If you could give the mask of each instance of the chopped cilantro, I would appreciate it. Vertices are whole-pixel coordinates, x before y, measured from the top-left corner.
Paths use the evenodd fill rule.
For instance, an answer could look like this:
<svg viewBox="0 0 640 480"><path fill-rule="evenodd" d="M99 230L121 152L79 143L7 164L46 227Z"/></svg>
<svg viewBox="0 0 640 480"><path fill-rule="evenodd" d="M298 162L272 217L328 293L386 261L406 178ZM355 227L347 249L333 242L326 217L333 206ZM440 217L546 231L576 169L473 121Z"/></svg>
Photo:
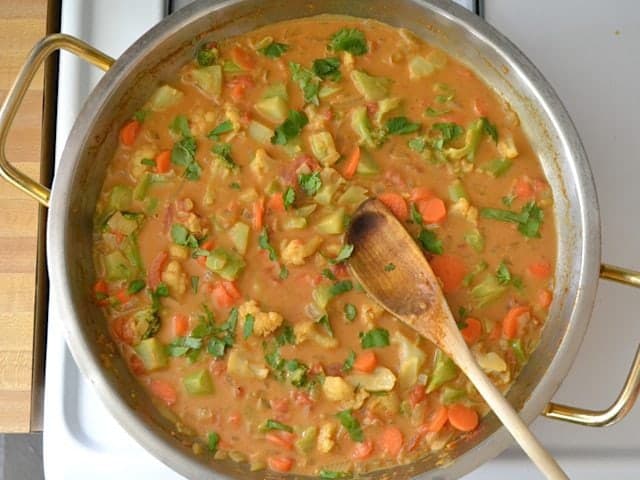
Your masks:
<svg viewBox="0 0 640 480"><path fill-rule="evenodd" d="M208 436L208 450L214 454L217 450L220 438L218 434L215 432L211 432Z"/></svg>
<svg viewBox="0 0 640 480"><path fill-rule="evenodd" d="M364 439L364 435L361 428L360 423L353 415L351 409L339 412L336 416L342 425L347 431L353 441L358 442L362 442Z"/></svg>
<svg viewBox="0 0 640 480"><path fill-rule="evenodd" d="M356 356L355 351L351 350L348 355L343 364L342 368L343 372L350 372L353 368L355 361Z"/></svg>
<svg viewBox="0 0 640 480"><path fill-rule="evenodd" d="M330 280L335 281L336 279L335 275L333 273L330 269L326 268L321 272L321 275Z"/></svg>
<svg viewBox="0 0 640 480"><path fill-rule="evenodd" d="M275 337L278 346L283 346L287 344L294 345L296 341L295 334L292 325L285 324L279 328L278 332Z"/></svg>
<svg viewBox="0 0 640 480"><path fill-rule="evenodd" d="M308 196L312 196L316 194L322 185L322 181L319 172L315 172L311 173L305 173L299 174L298 178L298 182L302 189Z"/></svg>
<svg viewBox="0 0 640 480"><path fill-rule="evenodd" d="M220 135L233 131L233 125L230 120L226 120L217 126L207 134L207 137L214 141L218 141Z"/></svg>
<svg viewBox="0 0 640 480"><path fill-rule="evenodd" d="M446 122L442 123L435 123L431 128L440 132L444 141L450 141L455 139L463 134L464 130L461 126L455 123L451 122Z"/></svg>
<svg viewBox="0 0 640 480"><path fill-rule="evenodd" d="M501 202L502 200L503 205L510 207L515 199L517 197L516 196L512 194L507 196L502 197Z"/></svg>
<svg viewBox="0 0 640 480"><path fill-rule="evenodd" d="M513 223L518 224L518 230L525 236L531 238L540 238L539 232L544 215L542 210L533 202L529 202L524 205L519 213L511 211L489 208L484 208L480 210L480 215L484 218Z"/></svg>
<svg viewBox="0 0 640 480"><path fill-rule="evenodd" d="M423 218L416 206L413 202L410 207L410 217L413 223L417 224L419 226L423 226Z"/></svg>
<svg viewBox="0 0 640 480"><path fill-rule="evenodd" d="M305 113L300 111L291 110L288 115L288 118L279 126L275 130L274 136L270 139L272 144L283 145L287 144L291 140L299 135L303 127L308 124L308 119Z"/></svg>
<svg viewBox="0 0 640 480"><path fill-rule="evenodd" d="M436 117L444 115L450 112L450 110L436 110L432 107L428 107L425 111L425 115L432 117Z"/></svg>
<svg viewBox="0 0 640 480"><path fill-rule="evenodd" d="M230 169L237 167L237 165L234 161L231 154L231 145L227 143L218 143L212 147L212 152L218 156L223 162L224 166Z"/></svg>
<svg viewBox="0 0 640 480"><path fill-rule="evenodd" d="M357 315L357 311L356 307L352 304L350 303L346 303L343 310L345 318L349 321L354 321Z"/></svg>
<svg viewBox="0 0 640 480"><path fill-rule="evenodd" d="M270 244L269 239L268 233L266 229L267 228L263 228L258 238L258 243L260 248L267 251L271 261L277 261L277 254L274 247Z"/></svg>
<svg viewBox="0 0 640 480"><path fill-rule="evenodd" d="M395 264L394 264L390 262L384 266L384 271L386 272L390 272L394 270L395 270L396 267Z"/></svg>
<svg viewBox="0 0 640 480"><path fill-rule="evenodd" d="M496 272L496 277L499 284L504 285L509 284L512 279L512 275L504 261L502 261L499 266Z"/></svg>
<svg viewBox="0 0 640 480"><path fill-rule="evenodd" d="M365 54L368 52L368 48L365 36L362 31L355 29L343 28L331 36L328 46L329 50L335 52L345 51L357 56Z"/></svg>
<svg viewBox="0 0 640 480"><path fill-rule="evenodd" d="M283 280L287 279L289 275L289 270L283 265L281 265L279 274L279 278Z"/></svg>
<svg viewBox="0 0 640 480"><path fill-rule="evenodd" d="M352 477L351 473L347 472L327 470L324 469L319 472L319 478L327 480L342 479L347 479Z"/></svg>
<svg viewBox="0 0 640 480"><path fill-rule="evenodd" d="M421 136L412 139L408 141L408 145L410 149L418 153L423 153L427 147L427 141L425 137Z"/></svg>
<svg viewBox="0 0 640 480"><path fill-rule="evenodd" d="M195 158L195 154L197 146L194 137L185 137L174 144L171 154L171 161L173 164L185 167L184 176L189 180L199 180L201 173L201 168Z"/></svg>
<svg viewBox="0 0 640 480"><path fill-rule="evenodd" d="M292 206L295 201L295 191L292 187L288 187L285 191L283 195L283 198L285 209L287 209Z"/></svg>
<svg viewBox="0 0 640 480"><path fill-rule="evenodd" d="M279 431L293 432L293 428L290 426L273 419L268 419L261 430L268 431L278 430Z"/></svg>
<svg viewBox="0 0 640 480"><path fill-rule="evenodd" d="M155 160L153 159L148 158L144 158L140 160L140 162L141 164L149 166L154 167L157 165Z"/></svg>
<svg viewBox="0 0 640 480"><path fill-rule="evenodd" d="M169 344L166 349L167 354L172 357L179 357L186 356L190 357L198 354L202 346L202 340L203 339L191 336L184 337L178 337Z"/></svg>
<svg viewBox="0 0 640 480"><path fill-rule="evenodd" d="M427 251L434 254L442 254L443 250L442 241L438 239L436 234L432 231L423 228L420 232L418 240L422 247Z"/></svg>
<svg viewBox="0 0 640 480"><path fill-rule="evenodd" d="M278 58L284 54L290 47L286 44L276 42L272 42L266 46L262 48L258 49L258 52L267 57L272 58Z"/></svg>
<svg viewBox="0 0 640 480"><path fill-rule="evenodd" d="M143 123L151 112L150 111L141 109L141 110L136 111L133 115L134 119L139 122Z"/></svg>
<svg viewBox="0 0 640 480"><path fill-rule="evenodd" d="M498 141L498 133L497 128L494 123L492 125L486 117L482 117L482 124L484 133L491 137L496 144Z"/></svg>
<svg viewBox="0 0 640 480"><path fill-rule="evenodd" d="M398 117L394 117L389 119L386 124L386 130L388 134L401 135L406 134L413 133L419 130L421 126L419 123L415 123L408 120L407 117L400 116Z"/></svg>
<svg viewBox="0 0 640 480"><path fill-rule="evenodd" d="M144 289L146 285L145 281L140 279L137 279L130 282L127 290L128 294L134 294L139 292L143 289Z"/></svg>
<svg viewBox="0 0 640 480"><path fill-rule="evenodd" d="M348 259L351 255L353 251L354 247L351 243L343 245L335 258L329 261L329 263L334 264L338 264L343 262Z"/></svg>
<svg viewBox="0 0 640 480"><path fill-rule="evenodd" d="M208 48L204 45L197 50L196 55L196 61L200 67L205 67L210 66L214 64L217 58L217 53L215 50Z"/></svg>
<svg viewBox="0 0 640 480"><path fill-rule="evenodd" d="M169 296L169 289L167 285L165 283L161 282L156 288L155 292L154 292L157 297L165 297Z"/></svg>
<svg viewBox="0 0 640 480"><path fill-rule="evenodd" d="M360 338L362 349L381 347L385 347L390 345L389 337L389 333L386 329L382 328L376 328L364 333L360 333Z"/></svg>
<svg viewBox="0 0 640 480"><path fill-rule="evenodd" d="M302 92L306 103L312 103L315 105L319 105L319 100L318 96L320 85L320 79L310 70L303 67L299 64L294 62L290 62L289 67L291 72L292 80L298 85Z"/></svg>
<svg viewBox="0 0 640 480"><path fill-rule="evenodd" d="M317 320L317 323L321 325L323 327L330 337L333 337L334 335L333 329L330 322L328 315L325 314Z"/></svg>
<svg viewBox="0 0 640 480"><path fill-rule="evenodd" d="M190 282L193 293L196 294L198 293L199 283L199 277L197 276L191 276Z"/></svg>
<svg viewBox="0 0 640 480"><path fill-rule="evenodd" d="M323 79L328 79L334 81L340 80L341 76L340 67L341 63L339 58L335 57L329 57L331 58L317 59L313 61L312 69L315 75Z"/></svg>
<svg viewBox="0 0 640 480"><path fill-rule="evenodd" d="M184 138L192 137L187 117L184 115L177 115L173 120L169 126L170 130L176 135L180 135Z"/></svg>
<svg viewBox="0 0 640 480"><path fill-rule="evenodd" d="M245 339L249 338L252 334L255 320L254 316L248 313L245 317L244 321L243 332L243 338Z"/></svg>
<svg viewBox="0 0 640 480"><path fill-rule="evenodd" d="M237 182L233 181L229 186L230 188L235 190L239 190L241 189L241 185Z"/></svg>
<svg viewBox="0 0 640 480"><path fill-rule="evenodd" d="M351 280L344 280L334 283L329 289L329 294L333 297L347 292L353 290L353 284Z"/></svg>

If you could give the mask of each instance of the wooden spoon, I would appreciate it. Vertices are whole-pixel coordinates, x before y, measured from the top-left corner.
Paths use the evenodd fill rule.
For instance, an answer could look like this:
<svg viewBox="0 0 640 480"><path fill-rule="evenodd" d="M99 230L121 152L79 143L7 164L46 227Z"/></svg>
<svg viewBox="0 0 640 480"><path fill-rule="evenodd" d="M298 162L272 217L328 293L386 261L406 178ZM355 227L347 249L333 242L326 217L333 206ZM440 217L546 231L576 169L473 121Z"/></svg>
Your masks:
<svg viewBox="0 0 640 480"><path fill-rule="evenodd" d="M353 216L347 236L348 243L353 244L354 249L349 261L350 270L367 292L388 311L429 340L445 353L458 365L529 457L548 478L557 479L568 478L554 459L539 442L509 403L476 363L457 326L437 280L423 253L403 226L380 201L372 199L363 203ZM394 269L384 268L391 263L395 265Z"/></svg>

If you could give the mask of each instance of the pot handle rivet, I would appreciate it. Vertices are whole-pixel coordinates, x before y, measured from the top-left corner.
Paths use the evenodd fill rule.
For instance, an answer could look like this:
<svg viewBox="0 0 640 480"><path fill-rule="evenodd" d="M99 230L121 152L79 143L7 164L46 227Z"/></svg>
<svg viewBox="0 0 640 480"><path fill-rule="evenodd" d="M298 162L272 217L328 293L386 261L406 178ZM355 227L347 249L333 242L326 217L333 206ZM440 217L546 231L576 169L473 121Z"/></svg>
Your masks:
<svg viewBox="0 0 640 480"><path fill-rule="evenodd" d="M5 153L5 146L8 133L26 92L41 64L54 52L61 49L72 53L105 71L109 69L115 60L107 55L78 39L65 34L51 34L38 41L31 50L14 83L0 108L0 175L12 184L39 202L45 207L49 207L50 189L29 177L9 163Z"/></svg>

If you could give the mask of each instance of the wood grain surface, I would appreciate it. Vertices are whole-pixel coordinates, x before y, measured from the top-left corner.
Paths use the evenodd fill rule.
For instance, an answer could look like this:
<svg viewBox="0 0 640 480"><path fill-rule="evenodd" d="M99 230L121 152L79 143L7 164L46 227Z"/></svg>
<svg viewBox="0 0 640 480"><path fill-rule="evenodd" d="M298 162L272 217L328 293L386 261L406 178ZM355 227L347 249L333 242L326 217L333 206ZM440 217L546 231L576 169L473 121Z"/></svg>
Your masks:
<svg viewBox="0 0 640 480"><path fill-rule="evenodd" d="M0 432L27 432L30 428L30 411L34 309L37 214L38 204L0 178ZM0 99L4 99L28 52L35 42L46 33L46 0L0 0L0 45L4 45L0 52ZM6 154L10 162L33 178L38 178L39 172L43 87L42 72L38 73L26 96L8 139Z"/></svg>

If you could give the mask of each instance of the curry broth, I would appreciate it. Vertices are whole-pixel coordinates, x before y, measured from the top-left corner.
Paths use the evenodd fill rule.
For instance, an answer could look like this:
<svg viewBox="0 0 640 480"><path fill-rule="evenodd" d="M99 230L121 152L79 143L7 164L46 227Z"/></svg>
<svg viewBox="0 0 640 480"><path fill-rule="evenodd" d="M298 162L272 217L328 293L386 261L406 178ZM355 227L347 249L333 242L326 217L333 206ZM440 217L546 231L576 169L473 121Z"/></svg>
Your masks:
<svg viewBox="0 0 640 480"><path fill-rule="evenodd" d="M506 391L539 340L551 298L556 250L551 194L538 161L510 108L467 68L407 33L376 22L333 18L309 19L276 24L200 49L197 59L185 66L170 87L181 93L159 108L153 97L122 130L121 143L110 165L96 213L95 261L99 279L95 290L114 337L133 372L157 402L169 406L181 424L203 440L197 452L249 461L252 467L301 473L360 472L408 461L440 448L467 427L454 418L454 405L482 416L488 409L468 381L441 358L437 367L434 347L375 306L351 280L344 262L332 262L344 252L342 231L359 201L338 203L348 187L356 185L388 202L417 239L425 229L430 240L424 249L436 273L443 276L446 297L477 358L499 388ZM285 84L279 94L288 111L305 112L307 123L283 145L256 140L250 131L253 121L267 128L274 140L280 124L256 110L271 85ZM312 73L310 83L336 91L311 103L291 74L291 61L309 70L314 59L339 58L340 80L322 79ZM364 388L352 375L374 376L369 361L361 372L349 367L350 354L370 360L373 351L375 366L391 373L394 385ZM366 38L366 54L327 50L331 37L344 28L360 30ZM326 205L304 189L302 178L321 171L339 186ZM391 80L382 94L368 100L352 79L353 70ZM415 212L431 213L424 203L436 197L444 202L447 217L420 226ZM354 111L362 106L377 140L368 148L353 124ZM309 138L317 132L328 132L336 148L332 160L317 155ZM212 94L199 74L218 64L223 72L220 92ZM470 129L483 126L474 154L452 159L453 150L465 147ZM212 260L213 254L234 257L240 257L245 266L230 274ZM432 71L412 79L408 63L417 57L426 58ZM389 120L400 118L420 125L413 132L394 134ZM240 222L249 230L245 253L229 231ZM342 207L344 215L328 234L317 225ZM416 346L423 352L414 373L403 364ZM375 122L383 101L400 98L400 105ZM358 168L367 161L370 171L348 172L357 146L361 147ZM364 348L362 333L387 331L376 337L373 348ZM455 180L462 182L466 198L450 197ZM193 157L178 145L189 137L196 141ZM324 308L317 296L340 283ZM486 170L496 158L504 159L500 172ZM484 209L511 211L507 221ZM446 369L450 378L438 385L431 382ZM300 259L299 246L318 244ZM317 205L305 218L298 212L310 205ZM228 132L209 134L222 124ZM248 315L253 318L253 331L246 326ZM256 155L263 160L263 168L256 168ZM544 211L542 221L529 220ZM336 414L351 411L350 420Z"/></svg>

